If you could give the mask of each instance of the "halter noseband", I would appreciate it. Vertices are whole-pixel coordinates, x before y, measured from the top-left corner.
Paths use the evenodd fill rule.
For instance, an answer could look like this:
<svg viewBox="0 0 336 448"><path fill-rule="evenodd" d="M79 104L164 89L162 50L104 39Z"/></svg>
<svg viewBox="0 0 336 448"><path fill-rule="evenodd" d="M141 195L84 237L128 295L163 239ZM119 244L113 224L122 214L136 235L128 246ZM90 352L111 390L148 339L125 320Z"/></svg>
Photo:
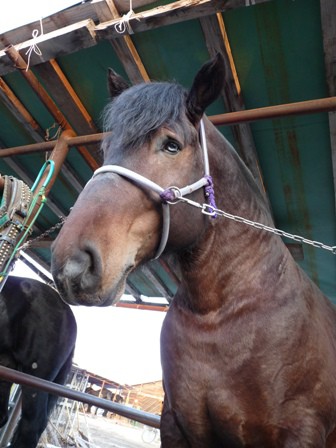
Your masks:
<svg viewBox="0 0 336 448"><path fill-rule="evenodd" d="M191 193L205 186L205 194L208 198L210 206L215 207L213 184L209 171L208 153L203 120L200 120L200 141L203 152L204 170L205 174L202 178L195 182L182 188L172 186L165 189L159 185L143 176L133 171L118 165L105 165L97 169L93 174L92 179L99 174L110 172L114 173L131 180L142 187L157 192L162 201L163 211L163 226L161 240L154 259L159 258L166 246L169 234L170 218L170 213L169 204L174 204L182 197Z"/></svg>

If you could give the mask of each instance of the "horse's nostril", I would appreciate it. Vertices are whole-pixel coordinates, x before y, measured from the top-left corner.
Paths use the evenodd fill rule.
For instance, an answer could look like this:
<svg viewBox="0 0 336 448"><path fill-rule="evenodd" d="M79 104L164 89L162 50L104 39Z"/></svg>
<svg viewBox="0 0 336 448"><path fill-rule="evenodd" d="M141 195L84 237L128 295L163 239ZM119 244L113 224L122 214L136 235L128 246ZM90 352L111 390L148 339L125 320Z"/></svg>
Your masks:
<svg viewBox="0 0 336 448"><path fill-rule="evenodd" d="M64 278L67 278L73 289L89 292L95 289L100 280L102 269L102 265L100 257L96 249L91 247L90 245L86 245L83 250L79 250L68 259L64 267L63 274Z"/></svg>

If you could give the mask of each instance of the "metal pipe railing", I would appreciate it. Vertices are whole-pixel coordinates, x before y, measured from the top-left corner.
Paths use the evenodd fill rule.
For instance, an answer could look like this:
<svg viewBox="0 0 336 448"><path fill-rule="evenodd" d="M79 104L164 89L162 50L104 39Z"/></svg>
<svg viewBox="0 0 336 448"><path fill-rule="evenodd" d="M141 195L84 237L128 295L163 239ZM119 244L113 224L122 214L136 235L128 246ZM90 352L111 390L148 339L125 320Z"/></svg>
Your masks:
<svg viewBox="0 0 336 448"><path fill-rule="evenodd" d="M283 118L287 116L318 113L332 111L336 110L336 97L325 98L306 101L265 107L256 109L245 110L210 116L209 118L215 126L238 124L244 122L251 122L264 119L268 119ZM0 157L10 157L16 155L50 151L55 145L57 141L50 141L15 147L0 149ZM100 142L107 136L112 133L104 133L92 134L67 138L67 143L69 147L76 146L88 145Z"/></svg>
<svg viewBox="0 0 336 448"><path fill-rule="evenodd" d="M93 396L79 391L73 390L61 385L27 374L2 366L0 366L0 378L8 381L42 390L54 395L60 396L92 405L115 413L122 416L156 428L160 428L160 418L159 416L135 409L104 399Z"/></svg>
<svg viewBox="0 0 336 448"><path fill-rule="evenodd" d="M290 103L259 108L257 109L244 110L216 115L209 117L213 124L217 126L222 125L230 125L267 119L283 118L288 116L327 112L336 110L336 97L328 97L330 98L325 98L305 101L301 102Z"/></svg>

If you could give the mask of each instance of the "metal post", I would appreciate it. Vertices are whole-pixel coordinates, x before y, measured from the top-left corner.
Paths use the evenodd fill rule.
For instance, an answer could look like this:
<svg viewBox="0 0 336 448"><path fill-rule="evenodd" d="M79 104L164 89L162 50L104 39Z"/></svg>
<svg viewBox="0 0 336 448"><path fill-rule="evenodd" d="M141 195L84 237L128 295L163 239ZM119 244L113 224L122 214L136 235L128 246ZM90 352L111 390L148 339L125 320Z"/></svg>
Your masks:
<svg viewBox="0 0 336 448"><path fill-rule="evenodd" d="M21 390L19 390L15 397L15 402L12 408L9 412L9 417L7 422L5 426L1 428L0 437L0 447L6 447L12 438L19 419L21 414L21 410L22 394Z"/></svg>
<svg viewBox="0 0 336 448"><path fill-rule="evenodd" d="M115 413L125 417L156 428L160 428L160 417L140 410L135 409L104 399L95 397L89 394L73 390L55 383L30 375L1 366L0 367L0 378L9 381L39 389L54 395L66 397L75 400L84 402L89 404Z"/></svg>

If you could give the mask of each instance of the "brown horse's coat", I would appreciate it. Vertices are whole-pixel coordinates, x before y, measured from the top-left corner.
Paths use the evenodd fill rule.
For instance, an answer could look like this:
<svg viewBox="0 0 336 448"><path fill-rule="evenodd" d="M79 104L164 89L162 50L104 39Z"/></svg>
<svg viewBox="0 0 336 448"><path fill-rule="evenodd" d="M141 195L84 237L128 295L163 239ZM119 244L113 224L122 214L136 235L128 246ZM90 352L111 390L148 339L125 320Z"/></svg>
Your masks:
<svg viewBox="0 0 336 448"><path fill-rule="evenodd" d="M296 265L279 236L221 218L211 219L185 204L171 206L171 229L166 252L176 253L182 276L181 284L165 319L161 337L163 377L166 395L162 417L161 436L163 448L253 448L336 447L336 317L335 310L328 300ZM62 296L71 303L102 306L117 301L123 290L127 274L138 265L153 257L160 238L161 220L161 206L156 195L115 174L98 175L83 191L53 247L53 272ZM127 87L114 72L110 73L111 92L117 96L109 111L113 138L105 143L105 164L118 164L142 174L165 188L171 185L184 186L202 177L204 168L197 135L200 120L206 107L217 97L222 87L224 66L219 54L214 60L202 67L188 94L180 93L180 113L173 112L157 126L147 125L148 133L135 142L130 123L134 123L135 131L156 115L165 100L173 111L172 94L159 94L165 85L158 83L133 87L122 92ZM267 205L249 172L229 144L205 117L211 174L214 180L218 208L269 225L273 225ZM202 190L191 194L194 200L204 202ZM155 104L151 103L151 89L155 89ZM178 152L171 142L178 142Z"/></svg>

